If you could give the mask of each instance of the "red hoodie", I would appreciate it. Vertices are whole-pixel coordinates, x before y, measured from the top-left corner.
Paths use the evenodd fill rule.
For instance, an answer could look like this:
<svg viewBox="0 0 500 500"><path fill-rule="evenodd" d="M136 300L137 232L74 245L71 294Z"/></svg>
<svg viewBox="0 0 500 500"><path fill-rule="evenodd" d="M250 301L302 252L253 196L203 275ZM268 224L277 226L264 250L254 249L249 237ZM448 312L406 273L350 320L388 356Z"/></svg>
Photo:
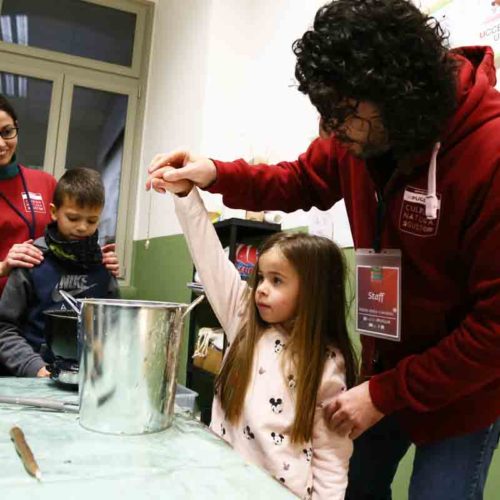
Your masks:
<svg viewBox="0 0 500 500"><path fill-rule="evenodd" d="M0 199L0 261L5 259L10 249L14 244L24 242L30 238L30 233L27 225L5 200L5 196L31 224L32 218L30 207L25 198L24 186L21 176L19 174L9 179L0 179L0 192L4 195ZM55 178L47 172L25 167L20 165L32 203L35 222L34 231L34 240L44 234L45 226L51 221L50 212L50 205L56 184ZM0 295L6 284L8 277L1 277L0 282Z"/></svg>
<svg viewBox="0 0 500 500"><path fill-rule="evenodd" d="M384 188L386 210L381 238L382 248L399 248L402 252L402 312L401 343L363 336L362 372L370 376L370 393L375 406L385 414L398 413L401 422L417 444L475 431L488 426L500 416L500 94L493 87L496 81L492 50L486 46L455 49L454 54L460 62L458 93L458 109L441 138L441 148L437 157L436 191L440 204L435 221L426 219L423 207L416 199L427 193L430 152L414 158L410 169L398 169L398 174ZM228 163L216 161L217 181L209 190L223 194L226 206L256 210L283 210L288 212L313 207L327 209L340 199L344 198L356 249L373 247L376 215L376 166L354 157L333 138L324 140L317 138L296 162L283 162L276 165L249 165L242 160Z"/></svg>

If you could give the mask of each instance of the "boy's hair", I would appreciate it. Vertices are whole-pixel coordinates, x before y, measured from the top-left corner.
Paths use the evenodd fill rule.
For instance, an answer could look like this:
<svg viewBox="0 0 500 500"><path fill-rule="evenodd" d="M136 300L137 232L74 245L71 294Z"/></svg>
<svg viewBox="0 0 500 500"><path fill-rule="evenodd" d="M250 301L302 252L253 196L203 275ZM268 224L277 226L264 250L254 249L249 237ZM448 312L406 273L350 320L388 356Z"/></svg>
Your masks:
<svg viewBox="0 0 500 500"><path fill-rule="evenodd" d="M316 15L313 27L292 45L297 58L295 72L300 91L307 94L321 116L324 130L335 132L356 110L346 104L348 99L373 102L378 108L391 145L397 157L425 149L435 143L456 107L456 61L447 50L447 35L435 19L424 14L408 0L335 0L320 8Z"/></svg>
<svg viewBox="0 0 500 500"><path fill-rule="evenodd" d="M285 380L294 373L296 380L296 400L295 419L290 430L291 442L307 442L312 436L316 400L330 346L338 348L344 359L347 386L351 388L356 383L357 367L356 357L348 333L346 322L347 305L345 287L345 261L341 250L328 238L299 233L282 233L276 234L265 240L260 250L260 257L272 248L277 248L296 270L299 276L299 291L297 312L286 348L283 366ZM216 381L216 386L226 418L235 424L240 417L251 375L255 347L267 324L260 318L255 303L255 294L259 265L257 261L251 280L252 290L248 297L246 321L232 344Z"/></svg>
<svg viewBox="0 0 500 500"><path fill-rule="evenodd" d="M90 168L80 167L67 170L59 180L56 186L53 198L53 202L56 208L60 208L63 204L66 197L75 201L78 206L83 207L103 207L105 202L105 189L99 172Z"/></svg>
<svg viewBox="0 0 500 500"><path fill-rule="evenodd" d="M0 111L3 111L7 113L13 119L14 123L18 123L17 115L13 107L10 103L4 96L3 94L0 94Z"/></svg>

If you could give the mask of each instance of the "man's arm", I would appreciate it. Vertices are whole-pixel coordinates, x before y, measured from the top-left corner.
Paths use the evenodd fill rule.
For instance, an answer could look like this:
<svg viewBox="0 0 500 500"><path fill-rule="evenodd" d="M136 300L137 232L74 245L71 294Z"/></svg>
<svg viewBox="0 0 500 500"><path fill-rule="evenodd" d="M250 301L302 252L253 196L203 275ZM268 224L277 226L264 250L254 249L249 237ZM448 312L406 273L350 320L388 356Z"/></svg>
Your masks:
<svg viewBox="0 0 500 500"><path fill-rule="evenodd" d="M211 192L222 194L224 205L233 208L243 208L249 210L279 210L290 212L300 209L308 210L313 206L325 211L342 198L338 169L338 162L335 150L334 140L317 138L295 162L281 162L275 165L269 165L263 164L251 165L243 160L231 162L214 161L217 171L216 181L207 189Z"/></svg>
<svg viewBox="0 0 500 500"><path fill-rule="evenodd" d="M242 160L232 162L225 162L198 157L187 151L176 151L155 156L149 167L149 175L146 185L148 190L154 183L165 181L169 184L168 190L180 194L187 194L191 188L186 189L186 185L194 184L199 188L222 194L225 206L250 210L281 210L289 212L299 209L307 210L314 206L324 210L329 208L343 197L339 178L337 149L334 139L318 139L311 144L306 152L293 162L282 162L275 165L258 164L253 166Z"/></svg>
<svg viewBox="0 0 500 500"><path fill-rule="evenodd" d="M46 364L40 355L36 353L23 336L21 329L25 321L32 296L32 285L28 270L18 268L12 270L0 300L0 360L15 376L35 376Z"/></svg>

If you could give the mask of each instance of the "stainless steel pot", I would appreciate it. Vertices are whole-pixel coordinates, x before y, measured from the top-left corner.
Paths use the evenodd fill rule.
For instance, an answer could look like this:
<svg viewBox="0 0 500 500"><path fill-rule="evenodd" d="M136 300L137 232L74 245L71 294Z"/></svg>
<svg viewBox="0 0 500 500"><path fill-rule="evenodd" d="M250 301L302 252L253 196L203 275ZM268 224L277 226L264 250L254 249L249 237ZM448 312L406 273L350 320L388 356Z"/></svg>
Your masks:
<svg viewBox="0 0 500 500"><path fill-rule="evenodd" d="M190 304L169 303L148 301L99 299L81 299L81 332L83 341L79 375L80 424L87 429L112 434L143 434L162 430L171 425L175 395L177 363L184 319L187 315L205 296L200 296Z"/></svg>

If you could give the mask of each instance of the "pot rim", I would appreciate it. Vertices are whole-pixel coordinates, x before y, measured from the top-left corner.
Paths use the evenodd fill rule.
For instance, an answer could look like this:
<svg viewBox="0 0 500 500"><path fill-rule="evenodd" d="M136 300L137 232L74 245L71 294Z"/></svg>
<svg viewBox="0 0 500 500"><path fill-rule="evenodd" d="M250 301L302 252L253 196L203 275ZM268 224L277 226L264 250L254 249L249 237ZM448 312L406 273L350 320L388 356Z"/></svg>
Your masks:
<svg viewBox="0 0 500 500"><path fill-rule="evenodd" d="M61 309L62 310L54 309L47 309L41 312L47 316L68 319L75 319L75 321L78 317L78 314L74 311L70 309L65 309L67 310Z"/></svg>
<svg viewBox="0 0 500 500"><path fill-rule="evenodd" d="M153 301L136 300L118 299L108 299L86 298L78 299L76 300L83 304L112 306L136 308L140 308L144 307L149 308L165 309L169 308L186 309L190 304L184 303Z"/></svg>

